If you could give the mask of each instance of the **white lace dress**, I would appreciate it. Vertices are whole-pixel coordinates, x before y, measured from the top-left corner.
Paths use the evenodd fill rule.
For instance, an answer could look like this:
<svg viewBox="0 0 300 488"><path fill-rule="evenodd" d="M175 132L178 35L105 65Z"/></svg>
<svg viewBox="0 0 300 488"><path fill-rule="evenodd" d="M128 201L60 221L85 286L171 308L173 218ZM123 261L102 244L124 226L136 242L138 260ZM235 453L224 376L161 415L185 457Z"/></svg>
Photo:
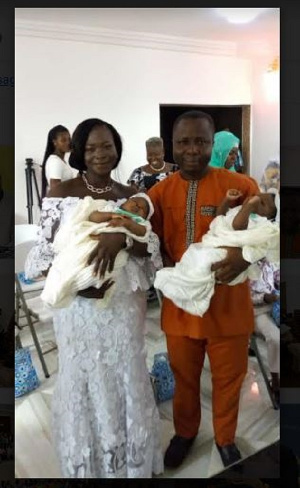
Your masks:
<svg viewBox="0 0 300 488"><path fill-rule="evenodd" d="M100 310L95 306L95 300L77 297L67 309L54 310L54 328L58 347L59 369L56 387L53 397L53 427L54 441L60 461L62 476L66 478L149 478L164 471L160 439L160 421L146 365L146 357L144 341L144 327L146 307L145 293L152 281L155 267L161 267L158 239L152 232L148 247L151 258L135 258L130 256L123 270L108 308ZM48 268L54 256L52 242L54 233L65 220L79 198L44 198L42 212L42 224L39 242L31 251L27 259L25 271L28 277L35 277Z"/></svg>

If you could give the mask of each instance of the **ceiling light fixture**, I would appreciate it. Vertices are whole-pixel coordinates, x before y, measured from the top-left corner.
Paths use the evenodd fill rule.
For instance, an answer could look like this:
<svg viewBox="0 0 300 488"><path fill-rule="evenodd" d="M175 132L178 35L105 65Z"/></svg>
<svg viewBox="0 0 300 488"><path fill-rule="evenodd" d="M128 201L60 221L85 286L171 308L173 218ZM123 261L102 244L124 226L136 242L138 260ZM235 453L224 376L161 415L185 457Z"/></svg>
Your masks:
<svg viewBox="0 0 300 488"><path fill-rule="evenodd" d="M252 21L258 16L268 10L270 8L215 8L216 12L221 16L225 17L230 23L241 24L247 23Z"/></svg>

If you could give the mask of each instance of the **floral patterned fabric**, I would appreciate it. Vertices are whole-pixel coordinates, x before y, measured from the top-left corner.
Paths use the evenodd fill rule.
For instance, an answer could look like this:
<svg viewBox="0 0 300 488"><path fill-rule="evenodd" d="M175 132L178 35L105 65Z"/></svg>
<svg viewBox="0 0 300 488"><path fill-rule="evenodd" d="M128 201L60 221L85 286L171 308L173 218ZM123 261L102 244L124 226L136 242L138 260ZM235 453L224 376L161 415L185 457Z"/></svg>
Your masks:
<svg viewBox="0 0 300 488"><path fill-rule="evenodd" d="M169 176L180 168L174 164L171 171L152 174L148 173L142 169L143 167L136 168L132 173L128 179L127 184L134 183L138 187L140 191L146 191L150 189L153 185Z"/></svg>
<svg viewBox="0 0 300 488"><path fill-rule="evenodd" d="M261 259L257 264L261 272L261 278L257 280L250 280L250 290L252 302L255 306L258 305L264 304L264 295L267 294L274 293L276 289L280 287L280 271L278 267L271 263L266 259Z"/></svg>
<svg viewBox="0 0 300 488"><path fill-rule="evenodd" d="M153 279L155 266L161 266L157 236L153 232L148 248L151 258L135 258L130 256L116 284L116 289L108 308L99 311L92 299L77 297L68 308L54 311L54 327L58 348L59 371L53 399L53 434L63 478L152 478L152 473L159 474L164 470L160 440L160 421L146 364L146 355L144 341L144 325L146 309L145 291ZM39 242L28 256L26 268L27 277L32 277L48 267L53 257L52 239L56 229L68 218L69 212L78 201L77 197L64 199L45 199L43 203L41 232Z"/></svg>

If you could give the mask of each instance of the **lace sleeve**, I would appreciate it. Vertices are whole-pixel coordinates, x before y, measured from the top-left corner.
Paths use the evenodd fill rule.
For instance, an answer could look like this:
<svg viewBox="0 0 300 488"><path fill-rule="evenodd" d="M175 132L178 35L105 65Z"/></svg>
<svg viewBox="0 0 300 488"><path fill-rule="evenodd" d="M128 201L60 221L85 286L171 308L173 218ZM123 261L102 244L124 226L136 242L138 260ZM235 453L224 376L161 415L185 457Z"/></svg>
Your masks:
<svg viewBox="0 0 300 488"><path fill-rule="evenodd" d="M61 222L62 208L64 199L60 198L44 198L42 206L41 215L40 226L38 234L38 240L35 246L29 251L25 264L25 277L31 279L41 276L42 272L48 269L54 257L53 240Z"/></svg>
<svg viewBox="0 0 300 488"><path fill-rule="evenodd" d="M147 259L150 260L156 270L161 269L163 266L162 259L160 251L160 242L158 237L152 230L149 235L148 243L147 246L147 250L150 255Z"/></svg>
<svg viewBox="0 0 300 488"><path fill-rule="evenodd" d="M163 267L160 251L160 245L158 237L152 230L149 235L149 239L147 245L147 250L150 255L147 257L138 257L131 255L125 268L129 283L128 289L133 290L141 289L147 291L154 282L156 271Z"/></svg>

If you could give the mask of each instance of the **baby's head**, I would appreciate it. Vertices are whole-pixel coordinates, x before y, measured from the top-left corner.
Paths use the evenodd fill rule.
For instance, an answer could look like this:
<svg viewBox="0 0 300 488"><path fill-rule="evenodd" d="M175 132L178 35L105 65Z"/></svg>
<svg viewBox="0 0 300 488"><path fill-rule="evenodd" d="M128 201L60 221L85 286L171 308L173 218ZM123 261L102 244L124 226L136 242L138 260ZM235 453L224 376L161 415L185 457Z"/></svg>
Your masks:
<svg viewBox="0 0 300 488"><path fill-rule="evenodd" d="M154 211L152 203L150 199L145 193L139 193L132 196L119 207L124 210L134 214L140 216L145 219L149 219L152 215Z"/></svg>
<svg viewBox="0 0 300 488"><path fill-rule="evenodd" d="M277 216L278 209L275 203L275 196L277 196L273 193L261 193L257 195L259 197L260 201L258 205L256 213L261 216L265 217L269 220L274 220Z"/></svg>

